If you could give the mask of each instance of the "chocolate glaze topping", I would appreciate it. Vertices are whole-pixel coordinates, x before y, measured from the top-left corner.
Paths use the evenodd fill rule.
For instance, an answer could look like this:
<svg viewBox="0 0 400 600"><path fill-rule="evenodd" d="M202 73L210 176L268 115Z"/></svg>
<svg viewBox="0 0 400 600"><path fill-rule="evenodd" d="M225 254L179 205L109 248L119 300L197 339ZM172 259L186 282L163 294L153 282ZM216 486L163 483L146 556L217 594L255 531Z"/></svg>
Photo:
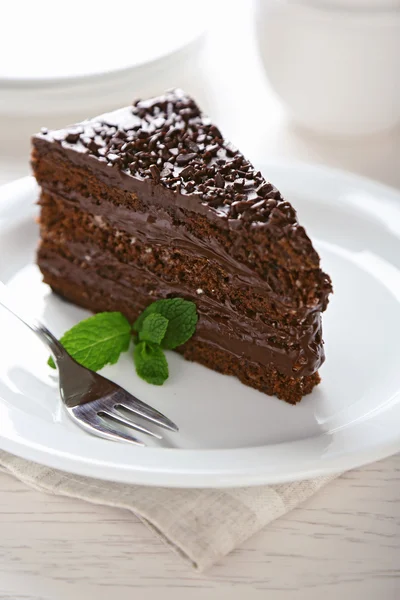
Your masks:
<svg viewBox="0 0 400 600"><path fill-rule="evenodd" d="M196 194L202 204L213 209L219 214L230 219L259 223L267 222L274 208L274 220L282 219L287 223L296 223L295 211L288 202L283 199L279 191L260 174L230 142L226 141L217 127L211 123L209 118L203 115L194 100L179 90L173 90L160 97L145 101L137 101L130 110L130 114L119 122L112 119L90 121L81 125L57 132L42 131L43 136L53 136L54 141L80 146L80 150L93 156L110 166L142 179L152 179L166 188L185 195Z"/></svg>

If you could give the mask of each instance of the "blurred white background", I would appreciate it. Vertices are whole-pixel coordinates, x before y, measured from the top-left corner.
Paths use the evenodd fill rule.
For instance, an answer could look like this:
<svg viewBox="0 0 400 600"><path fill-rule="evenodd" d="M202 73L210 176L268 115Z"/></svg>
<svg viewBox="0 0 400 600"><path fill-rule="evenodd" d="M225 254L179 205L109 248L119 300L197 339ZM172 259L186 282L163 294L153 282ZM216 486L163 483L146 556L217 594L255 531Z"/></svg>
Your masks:
<svg viewBox="0 0 400 600"><path fill-rule="evenodd" d="M128 103L133 99L164 91L168 87L182 87L192 94L232 141L254 162L270 160L298 160L323 164L346 169L400 188L400 126L383 133L366 136L324 136L311 133L292 123L268 82L257 46L253 0L207 0L200 4L180 0L143 2L115 0L106 11L102 3L70 1L66 6L39 0L33 5L15 0L3 16L3 36L0 41L0 183L29 174L30 136L42 127L59 127ZM277 65L288 40L284 36L275 44ZM273 45L270 60L275 61ZM393 72L394 81L400 74Z"/></svg>

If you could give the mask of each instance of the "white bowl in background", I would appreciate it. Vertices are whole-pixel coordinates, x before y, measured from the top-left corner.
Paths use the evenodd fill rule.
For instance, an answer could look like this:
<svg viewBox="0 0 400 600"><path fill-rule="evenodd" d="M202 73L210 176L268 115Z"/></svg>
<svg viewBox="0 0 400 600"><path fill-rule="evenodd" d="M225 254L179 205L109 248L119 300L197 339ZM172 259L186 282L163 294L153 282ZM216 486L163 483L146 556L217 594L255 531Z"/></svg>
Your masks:
<svg viewBox="0 0 400 600"><path fill-rule="evenodd" d="M65 125L65 114L76 120L80 120L112 109L131 104L134 99L155 96L173 87L182 87L197 98L204 86L202 79L200 57L203 44L203 36L197 36L189 43L169 54L165 55L145 64L136 65L112 72L71 79L33 82L0 82L0 116L11 117L27 117L37 121L39 128L44 122L46 126L55 127Z"/></svg>
<svg viewBox="0 0 400 600"><path fill-rule="evenodd" d="M72 0L60 6L50 0L39 0L30 6L23 0L13 0L4 16L3 29L0 39L0 116L34 118L50 126L65 115L73 115L77 120L130 103L134 98L155 95L173 87L183 87L192 93L203 87L199 73L199 56L207 24L204 10L194 20L184 0L152 0L151 5L130 0L113 0L113 10L108 13L91 1Z"/></svg>
<svg viewBox="0 0 400 600"><path fill-rule="evenodd" d="M369 134L393 128L400 120L400 10L396 7L398 0L392 0L380 3L373 0L354 0L345 6L340 0L327 0L324 4L304 1L266 0L256 0L256 30L259 50L268 79L295 122L307 128L323 134L346 136Z"/></svg>

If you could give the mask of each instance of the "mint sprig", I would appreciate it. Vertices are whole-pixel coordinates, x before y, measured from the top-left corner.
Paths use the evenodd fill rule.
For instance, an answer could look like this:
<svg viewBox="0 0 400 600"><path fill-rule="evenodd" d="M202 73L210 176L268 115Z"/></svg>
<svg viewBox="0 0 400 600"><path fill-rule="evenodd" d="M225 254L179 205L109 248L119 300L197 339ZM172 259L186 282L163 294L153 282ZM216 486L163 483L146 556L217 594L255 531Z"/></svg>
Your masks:
<svg viewBox="0 0 400 600"><path fill-rule="evenodd" d="M140 334L144 325L145 321L149 315L156 314L161 315L168 320L168 326L161 343L162 347L168 349L173 349L183 344L191 338L195 331L198 319L196 309L196 305L192 302L179 298L174 298L170 299L165 299L154 302L145 309L133 325L133 329Z"/></svg>
<svg viewBox="0 0 400 600"><path fill-rule="evenodd" d="M169 323L168 319L161 315L162 314L154 313L148 315L142 322L142 326L139 335L139 339L144 342L148 342L153 343L159 345L162 341L166 333Z"/></svg>
<svg viewBox="0 0 400 600"><path fill-rule="evenodd" d="M140 342L136 345L134 353L134 360L137 373L143 380L160 386L168 376L168 366L162 348L173 349L185 343L194 334L198 319L195 303L179 298L157 300L144 310L133 325L133 329L138 335Z"/></svg>
<svg viewBox="0 0 400 600"><path fill-rule="evenodd" d="M133 355L137 374L147 382L156 385L162 385L169 376L168 364L162 348L173 349L185 343L194 334L198 319L195 303L180 298L158 300L148 306L141 314L133 325L136 343ZM104 312L95 315L78 323L63 335L60 341L67 351L77 362L90 369L97 371L103 368L107 364L116 364L122 352L128 351L132 334L132 328L128 320L120 312ZM54 360L50 357L48 364L55 369Z"/></svg>
<svg viewBox="0 0 400 600"><path fill-rule="evenodd" d="M164 353L160 346L143 341L135 345L134 354L134 360L137 374L147 382L156 385L162 385L169 376L168 364Z"/></svg>
<svg viewBox="0 0 400 600"><path fill-rule="evenodd" d="M129 347L131 336L131 326L128 320L119 312L105 312L99 313L80 322L65 333L60 340L61 343L67 351L77 362L90 369L96 371L100 370L107 364L115 364L118 360L121 353L127 351ZM48 362L49 366L55 368L54 360L51 357Z"/></svg>

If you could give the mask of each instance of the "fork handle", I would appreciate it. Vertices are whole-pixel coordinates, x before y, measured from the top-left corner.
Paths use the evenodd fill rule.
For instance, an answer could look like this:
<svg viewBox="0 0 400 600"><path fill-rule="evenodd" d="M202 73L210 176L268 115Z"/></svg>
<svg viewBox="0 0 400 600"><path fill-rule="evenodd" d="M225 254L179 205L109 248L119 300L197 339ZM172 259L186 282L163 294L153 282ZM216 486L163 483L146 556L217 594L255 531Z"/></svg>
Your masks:
<svg viewBox="0 0 400 600"><path fill-rule="evenodd" d="M12 295L6 286L0 281L0 304L16 317L37 335L49 348L56 362L60 359L69 356L61 344L49 330L37 319L27 314L25 306L20 306L20 302L15 298Z"/></svg>

